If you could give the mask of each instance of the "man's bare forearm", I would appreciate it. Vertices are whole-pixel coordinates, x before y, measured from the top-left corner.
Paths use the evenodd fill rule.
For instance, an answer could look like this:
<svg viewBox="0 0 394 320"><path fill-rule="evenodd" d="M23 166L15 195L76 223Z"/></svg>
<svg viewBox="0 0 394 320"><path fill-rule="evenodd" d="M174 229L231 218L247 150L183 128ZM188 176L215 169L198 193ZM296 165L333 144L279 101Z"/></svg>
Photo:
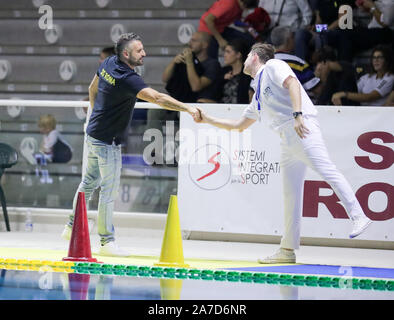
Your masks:
<svg viewBox="0 0 394 320"><path fill-rule="evenodd" d="M162 93L161 93L156 101L157 104L166 109L174 111L186 112L190 112L190 108L185 104L177 100L166 94Z"/></svg>
<svg viewBox="0 0 394 320"><path fill-rule="evenodd" d="M92 111L94 106L94 105L97 94L98 93L94 92L89 91L89 97L90 107Z"/></svg>
<svg viewBox="0 0 394 320"><path fill-rule="evenodd" d="M235 119L224 119L218 118L205 114L204 115L204 121L209 124L216 127L221 129L232 130L243 130L240 126L240 121Z"/></svg>

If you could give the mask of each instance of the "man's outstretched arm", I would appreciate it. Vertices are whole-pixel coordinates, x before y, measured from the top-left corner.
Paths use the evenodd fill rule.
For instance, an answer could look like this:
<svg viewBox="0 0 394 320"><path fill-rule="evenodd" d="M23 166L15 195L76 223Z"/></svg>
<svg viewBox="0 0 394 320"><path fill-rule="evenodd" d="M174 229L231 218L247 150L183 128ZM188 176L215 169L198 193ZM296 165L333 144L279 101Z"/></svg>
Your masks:
<svg viewBox="0 0 394 320"><path fill-rule="evenodd" d="M247 118L246 117L242 117L239 119L225 119L217 118L207 114L200 108L198 108L201 114L202 121L200 122L205 123L206 123L214 126L220 128L228 130L237 130L242 131L246 129L253 124L256 120Z"/></svg>
<svg viewBox="0 0 394 320"><path fill-rule="evenodd" d="M195 121L200 121L200 113L195 107L189 106L173 98L167 94L159 92L151 88L145 88L138 92L137 97L139 99L144 100L148 102L154 103L166 109L176 111L181 111L188 112L192 116Z"/></svg>

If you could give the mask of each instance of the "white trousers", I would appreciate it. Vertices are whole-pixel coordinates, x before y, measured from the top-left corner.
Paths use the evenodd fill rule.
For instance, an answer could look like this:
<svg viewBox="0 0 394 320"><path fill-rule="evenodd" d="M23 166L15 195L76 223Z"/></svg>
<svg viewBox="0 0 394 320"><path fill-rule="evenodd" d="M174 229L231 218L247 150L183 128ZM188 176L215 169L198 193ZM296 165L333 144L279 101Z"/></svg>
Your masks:
<svg viewBox="0 0 394 320"><path fill-rule="evenodd" d="M291 121L280 130L281 142L281 168L283 187L284 209L284 232L281 242L281 247L289 249L298 249L300 242L300 226L302 211L303 190L305 173L308 166L315 171L329 184L341 201L345 208L349 217L353 220L364 215L360 205L354 193L349 184L330 159L324 142L321 133L318 121L316 117L304 116L304 123L310 132L304 139L301 139L294 130L293 122Z"/></svg>

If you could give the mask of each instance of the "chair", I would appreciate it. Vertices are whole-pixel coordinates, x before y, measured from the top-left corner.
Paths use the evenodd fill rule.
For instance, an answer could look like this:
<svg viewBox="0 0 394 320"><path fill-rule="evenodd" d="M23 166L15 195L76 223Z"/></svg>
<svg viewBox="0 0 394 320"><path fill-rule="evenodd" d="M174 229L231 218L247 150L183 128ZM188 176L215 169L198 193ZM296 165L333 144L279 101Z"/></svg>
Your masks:
<svg viewBox="0 0 394 320"><path fill-rule="evenodd" d="M6 144L2 143L0 143L0 181L1 183L1 178L5 170L6 169L11 167L17 163L18 159L18 154L16 150L10 146ZM0 182L0 199L3 211L6 227L7 231L10 231L10 228L8 215L6 206L6 202L4 192Z"/></svg>

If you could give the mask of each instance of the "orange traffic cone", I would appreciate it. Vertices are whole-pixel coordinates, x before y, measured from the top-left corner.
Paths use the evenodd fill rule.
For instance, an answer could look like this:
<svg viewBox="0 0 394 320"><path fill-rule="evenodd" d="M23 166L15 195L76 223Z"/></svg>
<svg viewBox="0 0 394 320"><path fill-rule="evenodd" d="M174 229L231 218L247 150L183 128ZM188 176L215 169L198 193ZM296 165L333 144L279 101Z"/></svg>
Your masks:
<svg viewBox="0 0 394 320"><path fill-rule="evenodd" d="M86 207L85 196L84 192L79 192L78 195L74 220L70 242L69 246L68 257L63 258L62 260L67 261L97 262L97 259L93 258L92 259L89 231L87 215Z"/></svg>

